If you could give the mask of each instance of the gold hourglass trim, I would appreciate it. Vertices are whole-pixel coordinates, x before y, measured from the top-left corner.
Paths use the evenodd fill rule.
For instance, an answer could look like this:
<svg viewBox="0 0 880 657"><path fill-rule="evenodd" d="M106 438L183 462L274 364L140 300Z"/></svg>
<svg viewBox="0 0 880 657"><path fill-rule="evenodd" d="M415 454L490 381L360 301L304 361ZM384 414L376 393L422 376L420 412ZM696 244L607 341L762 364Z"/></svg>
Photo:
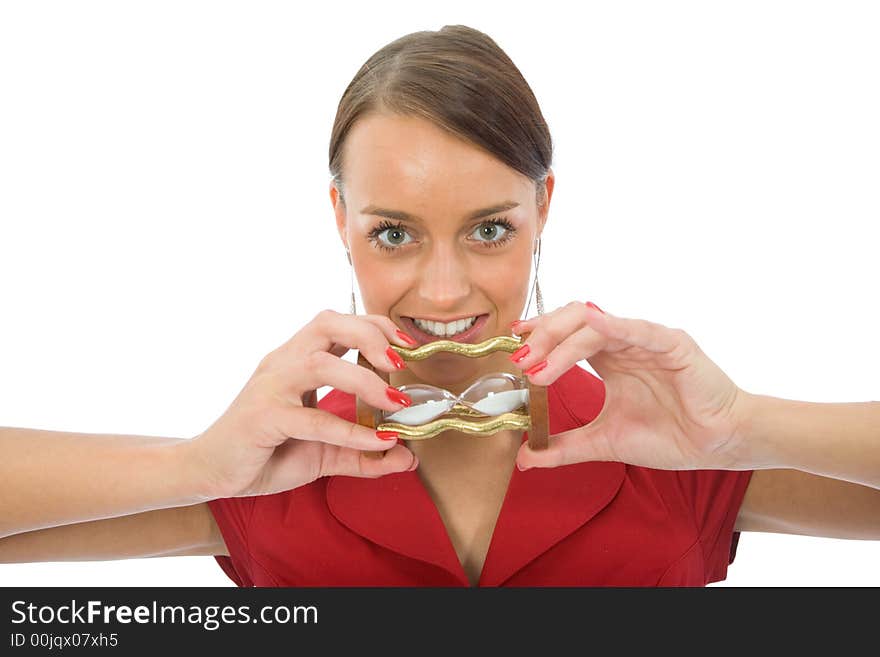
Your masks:
<svg viewBox="0 0 880 657"><path fill-rule="evenodd" d="M513 412L508 412L481 421L469 420L459 417L446 416L421 425L413 426L395 422L379 424L376 428L378 430L399 432L401 438L409 440L418 440L430 438L446 430L454 430L473 435L487 435L506 429L525 430L529 429L531 422L528 414Z"/></svg>
<svg viewBox="0 0 880 657"><path fill-rule="evenodd" d="M439 340L428 343L415 348L402 347L392 344L391 348L406 361L418 361L423 360L439 352L449 352L473 358L483 357L495 351L505 351L511 353L515 352L522 344L522 338L513 336L495 336L477 344L463 343L450 340Z"/></svg>

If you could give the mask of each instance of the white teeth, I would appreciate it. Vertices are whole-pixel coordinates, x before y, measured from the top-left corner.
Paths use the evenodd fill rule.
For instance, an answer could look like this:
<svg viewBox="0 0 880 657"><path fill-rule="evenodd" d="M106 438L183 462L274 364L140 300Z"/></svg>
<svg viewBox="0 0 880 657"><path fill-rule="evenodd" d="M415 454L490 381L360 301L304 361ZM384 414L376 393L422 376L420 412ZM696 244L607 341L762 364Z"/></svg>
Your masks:
<svg viewBox="0 0 880 657"><path fill-rule="evenodd" d="M464 331L470 328L476 320L475 316L470 318L458 320L445 324L428 320L414 319L414 323L422 330L438 337L447 337L455 335Z"/></svg>

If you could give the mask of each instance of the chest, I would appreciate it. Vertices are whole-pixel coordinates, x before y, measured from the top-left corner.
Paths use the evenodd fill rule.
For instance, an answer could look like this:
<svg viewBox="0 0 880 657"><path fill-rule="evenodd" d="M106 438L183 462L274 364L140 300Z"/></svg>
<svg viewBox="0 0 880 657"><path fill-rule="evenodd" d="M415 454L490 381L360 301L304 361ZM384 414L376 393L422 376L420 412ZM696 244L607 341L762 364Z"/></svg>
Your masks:
<svg viewBox="0 0 880 657"><path fill-rule="evenodd" d="M259 586L456 586L478 583L485 586L622 586L668 584L704 585L703 550L696 541L693 503L673 487L676 474L630 468L626 478L622 464L596 462L543 470L516 471L513 457L497 477L478 468L459 468L461 476L451 477L437 467L378 478L336 477L297 489L291 493L260 498L249 520L247 567ZM703 529L723 543L716 527Z"/></svg>
<svg viewBox="0 0 880 657"><path fill-rule="evenodd" d="M460 563L472 587L478 584L512 472L513 461L500 467L488 468L479 465L447 471L435 472L427 471L420 474L424 485L435 505Z"/></svg>

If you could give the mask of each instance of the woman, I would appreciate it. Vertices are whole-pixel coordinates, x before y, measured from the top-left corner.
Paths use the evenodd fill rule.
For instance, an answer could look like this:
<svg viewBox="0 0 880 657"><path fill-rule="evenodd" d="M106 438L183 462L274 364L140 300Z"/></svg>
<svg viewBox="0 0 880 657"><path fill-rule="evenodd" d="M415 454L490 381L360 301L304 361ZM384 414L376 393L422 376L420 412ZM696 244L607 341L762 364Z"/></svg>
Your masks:
<svg viewBox="0 0 880 657"><path fill-rule="evenodd" d="M880 416L877 404L798 404L743 392L705 356L685 332L638 320L623 319L579 301L516 324L526 306L532 260L538 255L554 186L551 137L533 94L514 65L489 37L475 30L458 26L409 35L386 46L365 63L342 97L330 141L331 197L340 237L363 294L367 315L322 312L263 361L226 412L192 441L9 429L0 431L6 504L0 513L0 561L103 559L144 556L213 555L238 585L701 585L724 578L740 531L772 531L858 538L880 537L880 457L871 433ZM395 388L418 381L460 392L481 373L514 372L548 387L551 447L538 453L529 449L521 432L505 431L480 439L450 431L439 439L410 442L354 424L354 394L381 410L400 410L410 401ZM405 365L390 348L444 338L477 341L512 331L528 336L519 353L471 360L448 354ZM390 376L390 387L375 373L339 358L353 348ZM603 381L574 364L585 357ZM323 385L335 388L317 404L315 391ZM382 451L383 459L367 458L364 451Z"/></svg>

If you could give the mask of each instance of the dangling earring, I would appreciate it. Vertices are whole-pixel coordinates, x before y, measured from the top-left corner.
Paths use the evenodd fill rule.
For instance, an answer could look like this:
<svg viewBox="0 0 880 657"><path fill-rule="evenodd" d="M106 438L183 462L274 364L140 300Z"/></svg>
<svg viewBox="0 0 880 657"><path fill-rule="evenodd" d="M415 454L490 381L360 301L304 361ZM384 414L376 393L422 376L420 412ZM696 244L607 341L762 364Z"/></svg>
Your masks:
<svg viewBox="0 0 880 657"><path fill-rule="evenodd" d="M533 290L535 294L537 312L539 316L544 314L544 307L543 300L538 279L538 270L540 261L541 245L541 238L538 236L533 254L533 260L535 272L534 275L534 282L529 294L529 298L525 307L525 313L527 318L531 300Z"/></svg>
<svg viewBox="0 0 880 657"><path fill-rule="evenodd" d="M537 311L539 316L544 314L544 306L540 286L538 280L538 269L540 261L541 247L541 238L539 237L537 240L535 268L535 283L536 303Z"/></svg>
<svg viewBox="0 0 880 657"><path fill-rule="evenodd" d="M351 296L350 313L354 315L357 314L355 299L354 285L353 266L350 255L350 252L348 248L346 248L346 254L350 267L351 289Z"/></svg>

